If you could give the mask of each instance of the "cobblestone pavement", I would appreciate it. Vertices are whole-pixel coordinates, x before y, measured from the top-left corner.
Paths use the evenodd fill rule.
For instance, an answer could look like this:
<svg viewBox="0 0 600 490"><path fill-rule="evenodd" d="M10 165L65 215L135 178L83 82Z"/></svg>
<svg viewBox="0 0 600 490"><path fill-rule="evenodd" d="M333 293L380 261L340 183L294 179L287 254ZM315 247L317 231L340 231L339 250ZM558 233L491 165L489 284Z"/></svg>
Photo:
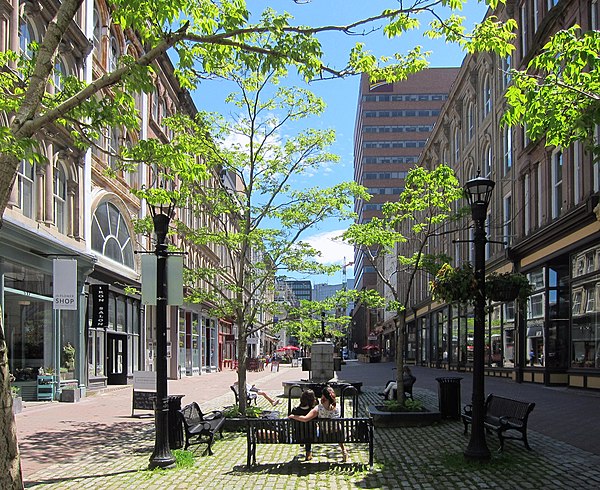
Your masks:
<svg viewBox="0 0 600 490"><path fill-rule="evenodd" d="M496 452L499 445L495 434L487 437L493 460L487 464L465 463L462 454L468 441L460 421L448 420L426 427L394 428L375 428L375 467L368 469L368 449L362 445L348 445L349 460L343 464L337 445L323 445L313 448L313 461L304 462L302 448L294 445L259 445L257 449L257 466L246 470L246 441L244 433L226 433L214 443L214 456L203 455L205 445L193 446L194 462L192 467L169 470L147 470L148 460L154 446L153 420L131 418L131 390L125 389L89 398L75 405L61 403L31 404L17 418L27 488L93 489L312 489L316 488L345 489L596 489L600 488L600 455L585 451L533 430L529 430L529 440L533 450L528 452L520 442L508 441L502 455ZM185 393L187 399L200 401L204 411L233 403L233 394L229 388L231 373L216 373L170 383L170 393ZM281 381L301 377L300 369L283 367L279 373L251 373L250 379L263 389L281 395ZM380 401L379 393L387 377L381 377L381 385L365 385L358 401L363 415L366 407ZM415 397L429 406L437 406L437 395L434 390L414 386ZM282 403L277 408L284 414L288 405ZM32 464L38 458L44 458L43 463ZM262 398L259 403L265 407L269 404Z"/></svg>

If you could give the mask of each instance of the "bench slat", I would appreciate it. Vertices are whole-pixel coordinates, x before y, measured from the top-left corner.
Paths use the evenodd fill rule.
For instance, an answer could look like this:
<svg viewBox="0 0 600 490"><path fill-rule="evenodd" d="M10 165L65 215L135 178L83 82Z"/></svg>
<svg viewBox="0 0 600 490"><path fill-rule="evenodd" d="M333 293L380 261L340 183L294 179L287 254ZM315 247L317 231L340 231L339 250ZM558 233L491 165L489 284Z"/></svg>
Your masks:
<svg viewBox="0 0 600 490"><path fill-rule="evenodd" d="M301 422L285 418L286 419L247 419L248 466L256 463L256 444L298 444L309 443L313 444L344 443L364 443L369 444L369 465L373 467L373 426L372 419L367 418L316 419L306 422Z"/></svg>

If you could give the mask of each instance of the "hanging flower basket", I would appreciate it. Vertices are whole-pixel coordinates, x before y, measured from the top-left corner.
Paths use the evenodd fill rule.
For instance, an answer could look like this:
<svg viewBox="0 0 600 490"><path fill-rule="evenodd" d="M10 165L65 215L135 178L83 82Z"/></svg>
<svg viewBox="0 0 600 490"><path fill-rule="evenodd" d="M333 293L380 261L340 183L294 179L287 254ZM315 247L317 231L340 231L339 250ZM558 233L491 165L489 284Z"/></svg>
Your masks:
<svg viewBox="0 0 600 490"><path fill-rule="evenodd" d="M519 273L493 273L486 277L486 294L487 298L493 301L498 301L502 302L513 301L518 299L523 303L532 292L532 288L526 276Z"/></svg>
<svg viewBox="0 0 600 490"><path fill-rule="evenodd" d="M429 285L434 299L442 301L448 304L474 304L477 292L477 284L472 266L467 263L456 269L448 264L444 264L439 270L435 278ZM505 302L519 300L523 305L532 292L532 288L526 276L521 273L491 273L486 278L485 287L486 299L496 302Z"/></svg>
<svg viewBox="0 0 600 490"><path fill-rule="evenodd" d="M474 271L470 264L466 263L458 268L454 268L449 264L445 264L440 268L430 286L431 291L435 300L439 300L448 304L468 304L474 301L477 289L477 284L474 277Z"/></svg>

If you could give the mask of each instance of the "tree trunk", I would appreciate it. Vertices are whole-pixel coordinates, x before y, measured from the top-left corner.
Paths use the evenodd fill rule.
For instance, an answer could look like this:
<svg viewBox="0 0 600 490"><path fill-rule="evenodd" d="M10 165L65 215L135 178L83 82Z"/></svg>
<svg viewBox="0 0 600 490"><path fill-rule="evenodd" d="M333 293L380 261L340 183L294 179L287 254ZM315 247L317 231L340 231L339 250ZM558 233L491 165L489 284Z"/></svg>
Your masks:
<svg viewBox="0 0 600 490"><path fill-rule="evenodd" d="M395 318L396 326L396 384L397 382L396 397L397 401L403 405L405 401L405 396L403 386L404 352L404 339L405 325L406 321L404 312L399 312Z"/></svg>
<svg viewBox="0 0 600 490"><path fill-rule="evenodd" d="M20 461L17 439L15 419L12 408L13 402L10 387L10 378L8 364L7 346L4 335L4 331L1 310L0 311L0 405L1 409L0 422L2 424L0 432L0 471L0 488L8 490L18 490L23 489L22 475Z"/></svg>
<svg viewBox="0 0 600 490"><path fill-rule="evenodd" d="M246 366L247 352L247 342L246 337L242 328L240 330L237 346L238 354L238 393L240 414L244 416L247 406L246 386L247 380Z"/></svg>

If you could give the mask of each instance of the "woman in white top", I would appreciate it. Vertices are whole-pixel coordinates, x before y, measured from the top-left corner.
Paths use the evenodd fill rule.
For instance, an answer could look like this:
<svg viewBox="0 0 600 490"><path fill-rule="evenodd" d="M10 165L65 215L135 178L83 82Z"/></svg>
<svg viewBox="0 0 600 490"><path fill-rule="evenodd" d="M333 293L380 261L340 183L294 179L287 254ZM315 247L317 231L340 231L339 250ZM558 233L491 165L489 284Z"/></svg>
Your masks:
<svg viewBox="0 0 600 490"><path fill-rule="evenodd" d="M340 411L336 404L336 397L333 388L328 386L323 389L320 403L305 415L289 415L289 418L297 421L306 422L316 418L340 418ZM346 463L348 454L343 443L339 443L342 453L342 460Z"/></svg>

